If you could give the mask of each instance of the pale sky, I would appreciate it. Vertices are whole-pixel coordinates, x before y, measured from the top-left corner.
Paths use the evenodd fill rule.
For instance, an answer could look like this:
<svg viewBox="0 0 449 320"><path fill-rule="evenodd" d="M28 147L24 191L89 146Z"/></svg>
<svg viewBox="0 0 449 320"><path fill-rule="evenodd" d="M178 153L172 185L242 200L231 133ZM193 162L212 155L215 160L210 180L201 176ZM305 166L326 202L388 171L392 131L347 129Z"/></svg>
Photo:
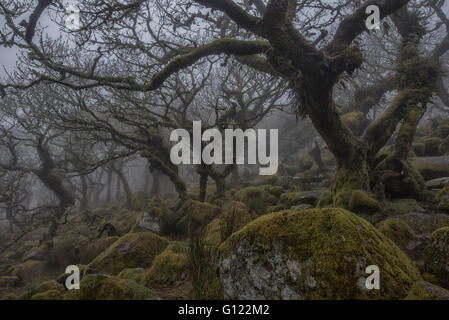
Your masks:
<svg viewBox="0 0 449 320"><path fill-rule="evenodd" d="M13 70L17 59L18 48L8 48L0 47L0 79L3 79L5 76L5 67L9 71ZM44 26L46 27L46 33L51 37L57 37L61 31L57 25L51 21L48 15L48 8L44 13L40 19L39 23L41 27ZM444 8L446 13L449 12L449 0L446 0ZM68 4L76 4L77 1L68 1ZM0 23L4 23L4 19L0 19Z"/></svg>

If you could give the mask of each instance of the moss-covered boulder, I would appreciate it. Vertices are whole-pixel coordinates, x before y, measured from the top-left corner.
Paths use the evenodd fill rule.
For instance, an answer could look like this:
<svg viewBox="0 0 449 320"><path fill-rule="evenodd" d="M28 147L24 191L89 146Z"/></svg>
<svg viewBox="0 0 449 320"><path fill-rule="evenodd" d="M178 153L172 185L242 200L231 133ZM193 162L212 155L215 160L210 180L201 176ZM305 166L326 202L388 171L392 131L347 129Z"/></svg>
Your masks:
<svg viewBox="0 0 449 320"><path fill-rule="evenodd" d="M80 262L83 264L87 264L106 250L115 242L120 238L117 236L110 236L112 237L107 237L96 239L87 239L83 242L81 247L79 251Z"/></svg>
<svg viewBox="0 0 449 320"><path fill-rule="evenodd" d="M194 200L187 200L178 211L176 214L179 218L176 224L177 229L182 230L185 232L190 231L188 230L194 231L206 226L209 223L216 217L218 216L221 211L220 207L211 204L206 202L202 202Z"/></svg>
<svg viewBox="0 0 449 320"><path fill-rule="evenodd" d="M38 293L32 296L31 299L32 300L63 300L64 296L65 293L61 291L55 290L49 290L42 293Z"/></svg>
<svg viewBox="0 0 449 320"><path fill-rule="evenodd" d="M422 280L415 283L410 290L408 296L407 294L406 300L449 300L449 291L425 281Z"/></svg>
<svg viewBox="0 0 449 320"><path fill-rule="evenodd" d="M281 195L280 199L279 204L283 205L285 209L289 209L294 206L297 206L303 204L307 204L315 206L318 198L321 196L322 192L321 190L316 190L314 191L307 191L299 192L285 193Z"/></svg>
<svg viewBox="0 0 449 320"><path fill-rule="evenodd" d="M131 280L120 279L105 275L92 274L86 276L80 283L80 290L72 290L67 293L65 297L66 300L142 300L155 299L156 295L153 291Z"/></svg>
<svg viewBox="0 0 449 320"><path fill-rule="evenodd" d="M449 216L445 214L433 214L413 213L404 214L396 217L395 218L402 220L408 224L412 228L416 235L426 235L430 236L434 231L443 227L449 226Z"/></svg>
<svg viewBox="0 0 449 320"><path fill-rule="evenodd" d="M424 208L421 208L416 200L412 199L395 199L391 201L383 201L384 209L388 210L391 215L399 215L414 212L422 212Z"/></svg>
<svg viewBox="0 0 449 320"><path fill-rule="evenodd" d="M378 223L377 226L378 230L382 232L386 236L394 242L401 248L406 248L408 244L412 241L416 239L416 236L414 232L411 228L405 221L393 218L389 218Z"/></svg>
<svg viewBox="0 0 449 320"><path fill-rule="evenodd" d="M87 267L87 273L103 273L115 275L124 269L129 268L134 268L139 267L146 268L152 265L154 257L161 253L169 243L169 241L151 232L142 232L140 233L130 233L122 237L111 245L108 249L93 260Z"/></svg>
<svg viewBox="0 0 449 320"><path fill-rule="evenodd" d="M238 232L234 234L220 246L219 267L225 298L236 299L404 299L412 284L421 278L417 268L396 245L368 222L352 213L343 209L330 208L301 211L285 211L266 215L254 221ZM365 284L367 276L366 267L374 264L380 268L381 277L380 290L367 290Z"/></svg>
<svg viewBox="0 0 449 320"><path fill-rule="evenodd" d="M227 205L219 216L210 223L208 225L205 230L206 234L206 241L211 245L217 245L226 239L233 233L241 229L255 218L257 217L257 214L251 212L247 206L242 202L237 201L233 201Z"/></svg>
<svg viewBox="0 0 449 320"><path fill-rule="evenodd" d="M163 233L166 222L173 218L173 213L165 204L159 197L154 197L143 209L142 213L138 215L135 226L133 227L132 232L137 232L150 231L159 234Z"/></svg>
<svg viewBox="0 0 449 320"><path fill-rule="evenodd" d="M184 246L174 245L170 245L166 250L156 257L151 267L143 274L143 282L146 286L153 287L168 287L175 286L186 279L187 269L187 264L186 249Z"/></svg>
<svg viewBox="0 0 449 320"><path fill-rule="evenodd" d="M124 209L114 213L111 220L109 221L115 228L118 235L122 235L127 233L131 231L135 224L136 219L140 215L140 211L136 211Z"/></svg>
<svg viewBox="0 0 449 320"><path fill-rule="evenodd" d="M29 260L14 266L12 273L12 275L19 277L23 283L31 283L35 281L40 278L46 269L46 262L42 261L34 260Z"/></svg>
<svg viewBox="0 0 449 320"><path fill-rule="evenodd" d="M280 186L271 185L267 185L265 186L264 187L265 191L266 191L270 194L277 198L279 198L280 197L283 192L284 194L284 188Z"/></svg>
<svg viewBox="0 0 449 320"><path fill-rule="evenodd" d="M127 268L118 273L117 278L120 279L129 280L139 283L142 281L143 274L145 273L145 269L141 268Z"/></svg>
<svg viewBox="0 0 449 320"><path fill-rule="evenodd" d="M59 294L57 299L61 299L65 291L65 287L61 284L54 280L51 280L43 282L34 288L23 293L19 296L20 301L21 300L27 300L32 299L32 297L38 294L42 294L47 292L50 291L57 291Z"/></svg>
<svg viewBox="0 0 449 320"><path fill-rule="evenodd" d="M433 233L427 246L424 251L424 257L425 267L426 271L427 271L435 276L439 284L445 288L449 288L449 227L445 227L437 230Z"/></svg>
<svg viewBox="0 0 449 320"><path fill-rule="evenodd" d="M236 199L237 200L244 203L250 211L258 215L265 214L268 206L274 205L278 202L278 198L268 192L262 187L256 187L252 186L244 189L237 194Z"/></svg>

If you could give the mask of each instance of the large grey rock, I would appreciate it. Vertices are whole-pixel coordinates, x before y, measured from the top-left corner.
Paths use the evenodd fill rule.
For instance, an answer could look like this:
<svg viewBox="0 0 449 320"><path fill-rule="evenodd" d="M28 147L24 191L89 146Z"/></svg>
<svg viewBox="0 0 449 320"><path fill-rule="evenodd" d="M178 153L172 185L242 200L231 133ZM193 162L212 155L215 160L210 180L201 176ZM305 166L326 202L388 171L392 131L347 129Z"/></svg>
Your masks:
<svg viewBox="0 0 449 320"><path fill-rule="evenodd" d="M396 216L392 217L406 222L412 229L416 235L428 235L432 234L435 230L449 225L449 215L443 214L428 214L413 212Z"/></svg>
<svg viewBox="0 0 449 320"><path fill-rule="evenodd" d="M352 213L342 209L330 208L299 211L285 211L263 216L252 222L243 229L234 234L220 246L219 271L224 297L228 299L388 299L405 299L412 284L420 279L418 270L402 251L366 221ZM367 290L366 286L367 276L366 268L370 265L380 266L382 274L381 290Z"/></svg>
<svg viewBox="0 0 449 320"><path fill-rule="evenodd" d="M155 215L152 214L151 209L150 211L146 211L144 212L142 217L138 224L140 227L146 230L154 232L159 234L161 229L160 224L159 218Z"/></svg>

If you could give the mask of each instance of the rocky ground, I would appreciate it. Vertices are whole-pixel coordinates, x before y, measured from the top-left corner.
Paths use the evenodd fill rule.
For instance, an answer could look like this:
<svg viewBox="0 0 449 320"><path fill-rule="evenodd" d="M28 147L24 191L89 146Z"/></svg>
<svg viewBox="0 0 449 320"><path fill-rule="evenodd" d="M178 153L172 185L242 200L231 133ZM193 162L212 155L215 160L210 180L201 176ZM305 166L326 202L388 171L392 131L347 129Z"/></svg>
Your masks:
<svg viewBox="0 0 449 320"><path fill-rule="evenodd" d="M424 178L428 190L424 199L420 201L404 197L394 197L379 201L362 191L354 193L349 202L350 211L332 207L328 188L333 172L333 159L326 150L322 150L320 164L311 155L303 154L291 165L284 165L277 176L266 179L248 177L240 186L227 190L225 196L218 199L213 197L214 188L208 190L209 197L205 203L197 201L198 188L192 187L189 192L192 198L180 206L173 194L164 194L150 199L142 192L134 193L131 207L126 209L123 200L85 211L72 213L66 223L60 226L57 236L52 243L41 241L45 228L35 228L23 235L16 243L0 255L0 297L7 299L222 299L449 299L449 169L449 124L427 130L436 134L426 135L424 130L417 137L411 160ZM67 265L77 265L81 271L81 289L68 291L65 287ZM370 265L380 266L381 282L379 290L367 290L364 284L367 276L365 269Z"/></svg>

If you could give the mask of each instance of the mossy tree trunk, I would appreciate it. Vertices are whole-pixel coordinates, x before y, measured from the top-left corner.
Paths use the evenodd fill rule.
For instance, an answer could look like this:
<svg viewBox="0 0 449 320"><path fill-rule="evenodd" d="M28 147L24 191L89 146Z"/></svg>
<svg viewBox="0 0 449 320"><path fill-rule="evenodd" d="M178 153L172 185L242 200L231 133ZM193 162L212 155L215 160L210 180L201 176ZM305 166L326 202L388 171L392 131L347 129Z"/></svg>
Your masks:
<svg viewBox="0 0 449 320"><path fill-rule="evenodd" d="M384 159L374 168L375 188L378 196L383 197L387 194L395 196L414 198L418 200L424 199L425 184L421 175L408 160L414 137L419 123L426 111L427 103L435 91L435 87L439 74L438 61L422 57L419 51L420 43L426 31L416 13L410 11L405 7L393 15L392 19L400 33L402 40L398 57L397 77L399 81L399 107L397 111L397 117L402 121L396 139L394 151Z"/></svg>
<svg viewBox="0 0 449 320"><path fill-rule="evenodd" d="M65 215L67 210L75 204L75 198L71 192L67 189L62 180L62 179L55 171L56 166L47 144L44 140L43 136L38 138L36 147L41 165L39 169L33 171L34 173L47 188L53 192L60 202L57 207L53 208L52 213L49 218L50 219L48 232L44 235L44 239L51 241L56 236L56 232L60 223L60 219Z"/></svg>
<svg viewBox="0 0 449 320"><path fill-rule="evenodd" d="M162 136L158 130L154 129L149 132L147 136L148 144L148 148L141 152L141 155L147 159L150 165L150 170L153 174L155 169L156 170L168 177L173 184L178 195L181 204L189 199L187 192L187 187L184 181L180 176L178 166L173 164L170 158L170 149L164 142Z"/></svg>
<svg viewBox="0 0 449 320"><path fill-rule="evenodd" d="M160 172L157 170L153 170L152 175L152 183L150 195L152 197L157 196L160 192Z"/></svg>
<svg viewBox="0 0 449 320"><path fill-rule="evenodd" d="M125 192L126 202L126 206L127 208L131 208L132 202L132 194L131 189L123 171L123 165L119 165L121 166L115 167L115 171L117 175L117 189L118 195L119 197L120 187L118 186L122 185Z"/></svg>

